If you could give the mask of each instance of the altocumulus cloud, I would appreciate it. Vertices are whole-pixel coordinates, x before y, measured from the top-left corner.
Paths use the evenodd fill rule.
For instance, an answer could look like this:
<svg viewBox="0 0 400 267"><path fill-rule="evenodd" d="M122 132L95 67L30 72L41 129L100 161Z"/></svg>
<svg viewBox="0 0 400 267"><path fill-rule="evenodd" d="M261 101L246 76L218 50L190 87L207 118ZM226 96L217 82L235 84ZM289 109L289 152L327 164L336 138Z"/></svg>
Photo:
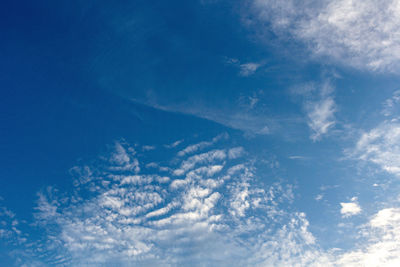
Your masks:
<svg viewBox="0 0 400 267"><path fill-rule="evenodd" d="M176 163L171 165L166 173L140 173L141 160L129 144L116 142L109 158L102 158L102 163L73 168L75 183L74 192L62 192L50 187L38 193L38 200L35 212L35 225L46 232L40 240L31 240L24 251L16 250L15 254L20 263L43 265L106 266L111 264L124 266L139 265L143 266L166 265L192 265L194 261L199 265L271 266L284 265L313 265L326 259L316 244L316 240L307 228L309 224L304 213L286 210L295 199L290 185L274 181L268 185L262 184L252 163L243 159L244 149L240 147L228 147L224 149L214 149L186 157L182 154L174 157Z"/></svg>
<svg viewBox="0 0 400 267"><path fill-rule="evenodd" d="M345 250L334 248L326 250L319 247L318 241L310 231L306 214L292 209L290 204L295 200L292 186L281 182L262 183L252 162L243 158L245 152L242 147L229 147L217 149L211 146L208 151L186 157L175 156L166 170L154 173L141 173L140 165L146 165L129 144L116 142L109 157L102 157L97 164L78 166L71 169L75 189L71 192L63 192L53 187L48 187L39 192L34 215L35 221L29 227L38 227L43 234L37 239L20 230L17 215L3 207L0 214L8 223L1 229L2 239L7 238L15 248L13 254L20 266L130 266L134 265L147 266L194 266L350 266L396 266L400 260L400 213L397 207L386 207L373 214L366 223L358 226L360 238L353 249ZM349 202L341 203L343 216L348 217L362 212L355 197ZM173 174L177 170L184 170L178 175ZM170 152L176 156L176 151Z"/></svg>

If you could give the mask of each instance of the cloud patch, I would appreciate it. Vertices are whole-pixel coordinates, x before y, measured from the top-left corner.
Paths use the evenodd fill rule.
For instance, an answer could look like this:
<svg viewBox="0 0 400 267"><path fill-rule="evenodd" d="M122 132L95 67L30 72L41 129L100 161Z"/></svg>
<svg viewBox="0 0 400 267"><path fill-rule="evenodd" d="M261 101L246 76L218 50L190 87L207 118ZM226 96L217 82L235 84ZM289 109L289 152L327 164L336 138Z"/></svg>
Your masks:
<svg viewBox="0 0 400 267"><path fill-rule="evenodd" d="M252 21L257 31L262 32L271 30L283 38L297 40L306 45L315 56L322 58L326 57L347 66L352 66L364 70L398 72L400 60L400 19L398 15L400 11L400 3L395 0L388 0L376 1L372 0L360 1L338 0L317 1L313 0L307 1L300 1L292 0L286 1L254 0L250 6L250 15L256 17L256 21L250 17L245 21Z"/></svg>
<svg viewBox="0 0 400 267"><path fill-rule="evenodd" d="M31 241L24 252L14 252L21 262L32 265L37 261L41 265L134 265L147 266L162 265L185 266L197 261L200 265L225 264L244 266L272 264L277 265L293 264L297 262L308 264L318 262L324 258L315 242L315 239L308 229L308 222L304 213L286 211L282 206L288 207L294 198L291 185L276 182L272 182L268 185L261 182L252 163L241 158L245 150L239 146L225 149L216 149L182 158L178 168L184 170L183 178L172 178L148 173L142 174L134 169L116 169L104 164L89 167L92 177L88 182L77 185L73 192L61 192L51 187L39 193L35 215L36 220L35 224L43 230L42 238ZM140 160L136 154L128 153L130 145L118 142L109 158L103 159L106 164L122 166ZM174 175L174 166L169 166L171 175Z"/></svg>
<svg viewBox="0 0 400 267"><path fill-rule="evenodd" d="M354 196L351 200L351 202L342 202L340 203L341 207L340 213L341 213L343 217L347 218L361 213L362 209L361 208L357 202L357 198L355 197Z"/></svg>
<svg viewBox="0 0 400 267"><path fill-rule="evenodd" d="M335 114L337 110L333 95L334 89L329 81L325 81L325 83L319 84L310 83L294 87L290 89L290 94L296 98L300 97L302 100L303 107L306 113L307 119L307 123L312 132L310 137L313 141L317 141L321 139L323 135L326 135L331 128L336 124Z"/></svg>
<svg viewBox="0 0 400 267"><path fill-rule="evenodd" d="M358 140L353 151L348 153L352 156L362 161L372 163L378 166L383 170L400 177L400 149L399 145L400 139L400 124L396 119L389 121L390 120L385 121L376 127L362 134Z"/></svg>
<svg viewBox="0 0 400 267"><path fill-rule="evenodd" d="M368 267L377 266L398 266L400 263L400 208L385 208L380 210L371 217L370 221L361 228L360 234L365 240L362 241L357 249L341 254L335 263L340 266L364 266Z"/></svg>

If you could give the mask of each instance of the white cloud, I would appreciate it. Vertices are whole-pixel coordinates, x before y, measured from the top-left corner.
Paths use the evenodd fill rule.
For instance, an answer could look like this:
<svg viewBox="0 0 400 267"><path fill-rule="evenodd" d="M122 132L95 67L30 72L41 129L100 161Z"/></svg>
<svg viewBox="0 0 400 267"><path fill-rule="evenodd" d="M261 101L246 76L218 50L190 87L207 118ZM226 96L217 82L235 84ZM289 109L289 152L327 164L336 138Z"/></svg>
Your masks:
<svg viewBox="0 0 400 267"><path fill-rule="evenodd" d="M130 158L125 148L118 142L116 142L115 145L115 150L110 158L110 162L117 163L115 164L122 165L128 163L130 160Z"/></svg>
<svg viewBox="0 0 400 267"><path fill-rule="evenodd" d="M176 147L182 143L183 142L183 138L182 140L178 140L174 142L171 144L163 145L167 148L172 148Z"/></svg>
<svg viewBox="0 0 400 267"><path fill-rule="evenodd" d="M85 166L79 167L80 166L75 166L70 169L69 172L74 178L74 182L73 182L75 186L79 186L81 184L85 184L89 182L93 179L93 172L90 168L89 166Z"/></svg>
<svg viewBox="0 0 400 267"><path fill-rule="evenodd" d="M253 0L251 7L251 15L255 14L257 18L256 26L260 32L267 31L265 24L269 26L274 32L283 38L294 38L306 44L315 56L328 57L333 60L344 64L362 69L398 72L400 57L400 19L398 15L400 11L400 3L395 0L383 0L379 1L371 0L360 1L340 0L314 1L316 0L305 1L287 0L289 1ZM250 16L248 20L252 20Z"/></svg>
<svg viewBox="0 0 400 267"><path fill-rule="evenodd" d="M243 155L245 151L244 151L243 147L234 147L236 148L232 148L228 150L228 156L230 159L234 159L238 158Z"/></svg>
<svg viewBox="0 0 400 267"><path fill-rule="evenodd" d="M387 117L398 113L400 104L400 90L398 90L394 92L391 97L387 99L384 103L384 108L383 106L382 114Z"/></svg>
<svg viewBox="0 0 400 267"><path fill-rule="evenodd" d="M148 151L156 149L156 147L155 146L145 145L143 146L142 147L143 152L144 151Z"/></svg>
<svg viewBox="0 0 400 267"><path fill-rule="evenodd" d="M251 62L248 63L240 64L240 73L239 71L240 76L242 76L246 77L251 75L254 74L261 65L262 64Z"/></svg>
<svg viewBox="0 0 400 267"><path fill-rule="evenodd" d="M362 134L359 139L354 150L351 152L347 151L348 154L363 161L374 163L386 172L400 176L400 148L398 144L400 143L400 124L395 120L391 121L385 121L371 130Z"/></svg>
<svg viewBox="0 0 400 267"><path fill-rule="evenodd" d="M160 110L171 112L178 112L186 114L190 114L198 117L212 121L233 129L237 129L242 131L246 134L253 135L264 135L273 133L279 126L279 122L283 120L286 125L289 123L293 124L298 123L298 118L288 118L284 119L280 118L275 118L268 114L263 112L254 112L241 108L232 111L232 106L221 105L217 107L208 105L207 103L198 102L190 104L186 103L173 103L171 102L167 103L151 98L146 99L133 99L131 100L142 104L147 105Z"/></svg>
<svg viewBox="0 0 400 267"><path fill-rule="evenodd" d="M358 214L362 211L359 205L356 201L358 199L352 199L352 202L342 202L340 203L341 207L340 213L341 213L343 217L348 217L353 216Z"/></svg>
<svg viewBox="0 0 400 267"><path fill-rule="evenodd" d="M171 179L153 174L140 174L132 170L122 172L105 166L94 174L90 183L80 184L73 194L67 196L51 189L40 194L35 217L46 232L42 239L30 244L41 249L26 250L36 259L46 257L46 263L52 265L60 264L69 265L111 265L109 264L150 266L159 265L189 265L195 261L203 265L218 264L226 264L243 266L300 264L309 264L317 262L324 258L315 243L315 239L309 231L306 216L302 213L290 213L281 208L282 204L288 205L294 200L291 186L278 183L263 185L248 161L226 168L218 162L237 158L242 149L234 148L225 150L213 150L184 159L179 166L187 166L185 179ZM118 156L122 165L132 161L132 155L127 158ZM170 186L178 181L185 181L176 190ZM121 154L122 148L116 147L117 153ZM115 151L110 157L115 157ZM112 166L115 161L109 161Z"/></svg>
<svg viewBox="0 0 400 267"><path fill-rule="evenodd" d="M188 154L190 154L198 151L207 147L211 146L223 138L228 138L228 136L225 132L224 134L221 134L215 137L210 141L203 141L196 144L190 145L178 152L178 156L182 157Z"/></svg>
<svg viewBox="0 0 400 267"><path fill-rule="evenodd" d="M133 147L127 146L127 148L124 147L120 142L116 142L115 145L115 150L109 160L111 164L110 169L122 171L128 171L135 170L133 171L139 172L140 170L139 163L137 159L133 157L136 153L136 152Z"/></svg>
<svg viewBox="0 0 400 267"><path fill-rule="evenodd" d="M307 157L298 155L292 155L294 156L290 156L287 158L294 160L298 160L296 159L302 160L303 159L307 159Z"/></svg>
<svg viewBox="0 0 400 267"><path fill-rule="evenodd" d="M400 208L386 208L379 211L370 219L369 223L363 226L361 230L361 234L366 239L361 241L359 247L351 251L340 254L337 259L336 264L340 266L366 266L364 267L381 266L386 267L393 266L400 266Z"/></svg>
<svg viewBox="0 0 400 267"><path fill-rule="evenodd" d="M318 194L315 198L316 201L319 201L323 199L324 195L322 194Z"/></svg>
<svg viewBox="0 0 400 267"><path fill-rule="evenodd" d="M7 208L3 206L0 206L0 241L6 243L4 244L12 245L21 244L25 242L26 242L26 235L22 233L20 229L19 231L19 225L20 223L16 216L16 214ZM4 199L0 198L0 202Z"/></svg>
<svg viewBox="0 0 400 267"><path fill-rule="evenodd" d="M320 139L322 135L326 134L331 127L335 124L334 111L335 113L335 103L332 97L327 97L318 102L310 103L306 106L308 118L309 119L308 124L311 129L312 129L313 133L310 138L315 141Z"/></svg>
<svg viewBox="0 0 400 267"><path fill-rule="evenodd" d="M174 170L173 174L176 175L182 175L189 170L196 166L197 164L214 162L216 160L223 160L226 158L226 154L225 150L213 150L208 152L192 156L182 162L180 168L175 170Z"/></svg>
<svg viewBox="0 0 400 267"><path fill-rule="evenodd" d="M330 129L334 126L336 122L335 113L337 110L333 95L334 89L329 80L325 80L322 84L318 84L310 83L290 88L290 94L296 97L300 97L307 115L307 123L312 132L310 137L313 141L317 141L321 139L323 135L326 135Z"/></svg>
<svg viewBox="0 0 400 267"><path fill-rule="evenodd" d="M238 59L234 58L226 58L225 63L232 65L238 68L239 68L239 75L245 77L247 77L253 75L258 69L264 65L263 63L254 62L250 62L242 63Z"/></svg>
<svg viewBox="0 0 400 267"><path fill-rule="evenodd" d="M201 142L193 145L191 145L182 150L178 152L178 156L186 156L184 155L189 154L197 151L198 150L205 148L212 145L212 142L204 141Z"/></svg>
<svg viewBox="0 0 400 267"><path fill-rule="evenodd" d="M147 168L157 168L160 166L158 164L154 162L149 162L151 163L148 163L144 166Z"/></svg>
<svg viewBox="0 0 400 267"><path fill-rule="evenodd" d="M316 239L309 230L309 223L304 213L288 210L294 199L292 186L278 182L268 185L261 183L266 179L259 177L251 162L245 161L232 166L226 150L213 150L182 160L181 165L196 158L195 163L186 174L185 179L172 179L154 174L141 174L134 171L126 172L111 169L107 166L100 170L90 166L95 178L88 183L80 184L71 194L67 195L50 188L40 193L35 216L37 225L42 227L43 238L29 242L23 253L19 253L20 261L32 265L100 265L187 266L195 262L200 265L227 264L235 266L398 266L400 251L400 210L396 208L385 208L374 214L366 224L358 226L360 239L356 248L344 251L339 249L324 250L319 247ZM350 201L341 203L343 216L351 216L362 212L354 196ZM217 164L222 158L213 156L218 151L224 151L224 165ZM6 213L11 218L9 228L18 226L12 213ZM178 188L171 188L178 181L184 181ZM21 231L15 227L17 235Z"/></svg>

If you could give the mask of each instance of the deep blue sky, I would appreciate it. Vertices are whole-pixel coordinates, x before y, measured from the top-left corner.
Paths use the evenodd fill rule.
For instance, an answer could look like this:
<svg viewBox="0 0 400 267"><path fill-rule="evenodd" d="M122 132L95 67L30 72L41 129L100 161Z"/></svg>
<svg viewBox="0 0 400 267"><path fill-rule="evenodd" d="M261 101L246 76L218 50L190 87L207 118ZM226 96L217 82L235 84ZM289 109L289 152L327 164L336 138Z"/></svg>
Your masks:
<svg viewBox="0 0 400 267"><path fill-rule="evenodd" d="M247 0L241 1L200 0L196 1L66 1L7 1L0 10L0 262L5 266L166 266L257 266L395 266L400 260L400 205L399 190L400 162L399 84L400 60L398 5L396 1L287 1Z"/></svg>

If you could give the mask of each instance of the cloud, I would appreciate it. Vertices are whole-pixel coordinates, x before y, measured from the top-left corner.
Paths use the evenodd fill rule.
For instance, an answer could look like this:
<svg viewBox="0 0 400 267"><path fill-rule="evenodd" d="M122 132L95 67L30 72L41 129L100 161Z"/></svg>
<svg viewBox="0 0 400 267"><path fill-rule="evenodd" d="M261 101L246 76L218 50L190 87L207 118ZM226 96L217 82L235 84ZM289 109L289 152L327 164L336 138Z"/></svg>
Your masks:
<svg viewBox="0 0 400 267"><path fill-rule="evenodd" d="M130 146L125 143L119 143L109 157L103 159L103 163L89 167L94 177L88 183L80 184L71 192L62 192L50 187L39 193L35 215L36 225L42 229L42 238L31 241L26 249L15 253L21 263L42 265L116 265L127 266L131 265L150 266L160 265L187 266L196 262L200 265L226 264L238 266L292 265L299 264L309 265L325 259L308 229L309 224L304 213L286 211L283 206L287 207L293 200L292 186L277 181L267 186L262 183L250 161L241 158L243 148L236 147L219 150L215 149L183 159L179 165L186 170L185 179L173 179L156 174L141 174L132 169L128 171L122 171L104 166L104 162L114 166L115 162L122 165L133 161L132 155L124 156ZM176 181L187 181L178 187L172 186ZM235 158L235 164L228 161ZM222 160L224 165L217 164Z"/></svg>
<svg viewBox="0 0 400 267"><path fill-rule="evenodd" d="M239 70L239 74L240 76L247 77L253 75L258 69L264 65L264 63L253 62L241 63L240 60L239 60L235 58L226 58L224 62L228 64L237 67Z"/></svg>
<svg viewBox="0 0 400 267"><path fill-rule="evenodd" d="M292 0L286 1L254 0L250 6L250 12L246 22L251 21L256 29L260 32L271 30L281 38L294 39L306 45L315 56L322 58L326 57L345 65L368 70L398 72L400 57L400 19L398 15L400 8L399 2L394 0L386 0L378 1L372 0L360 1L338 0L316 1L300 1ZM256 20L251 18L256 16Z"/></svg>
<svg viewBox="0 0 400 267"><path fill-rule="evenodd" d="M246 77L251 75L254 74L261 65L262 64L251 62L248 63L240 64L240 73L239 71L240 76L242 76Z"/></svg>
<svg viewBox="0 0 400 267"><path fill-rule="evenodd" d="M117 146L110 156L95 166L87 166L93 175L91 180L75 187L73 192L62 192L50 186L39 193L33 224L41 229L40 238L27 237L28 241L22 244L23 249L13 251L20 265L38 266L55 265L89 265L192 266L194 261L200 265L264 266L396 266L400 259L400 210L394 207L382 209L369 218L368 222L357 227L359 239L355 248L346 250L337 249L323 250L309 229L309 223L305 214L289 208L294 199L293 186L281 182L263 183L266 177L260 177L252 163L242 158L242 153L236 154L232 162L228 151L240 150L234 147L221 150L212 150L181 159L179 166L190 165L184 179L161 176L157 173L138 173L133 170L121 172L103 164L113 165L115 153L121 154L122 149ZM346 217L361 213L355 197L349 202L342 202L342 215ZM0 215L8 217L10 222L6 230L11 232L18 224L14 214L2 208ZM118 156L124 164L132 161L132 155L128 158ZM120 145L126 152L130 145L125 143ZM16 227L14 233L23 236ZM178 186L172 185L184 181ZM217 164L222 160L224 165Z"/></svg>
<svg viewBox="0 0 400 267"><path fill-rule="evenodd" d="M190 154L210 146L217 142L221 139L224 138L228 138L228 134L224 133L225 134L221 134L215 137L210 141L203 141L196 144L190 145L178 152L178 156L182 157L188 154Z"/></svg>
<svg viewBox="0 0 400 267"><path fill-rule="evenodd" d="M236 110L203 106L185 106L173 104L169 104L163 105L158 103L145 101L144 104L151 106L151 107L166 111L181 112L187 114L189 114L215 122L230 128L240 130L251 135L257 134L258 135L265 135L273 133L273 130L278 127L278 120L268 115L250 113L242 110ZM297 118L292 119L285 119L285 123L297 123Z"/></svg>
<svg viewBox="0 0 400 267"><path fill-rule="evenodd" d="M400 177L400 149L398 145L400 141L400 123L396 120L387 120L369 131L363 133L358 140L355 147L352 151L346 151L350 156L365 162L369 162L379 166L382 170Z"/></svg>
<svg viewBox="0 0 400 267"><path fill-rule="evenodd" d="M361 235L366 240L362 240L358 248L340 255L337 259L336 264L340 266L363 266L367 267L378 266L398 266L400 263L400 208L387 208L380 210L372 216L369 222L361 228Z"/></svg>
<svg viewBox="0 0 400 267"><path fill-rule="evenodd" d="M293 87L289 90L291 95L301 99L305 111L307 116L307 123L312 132L310 137L313 141L317 141L321 139L323 135L326 135L330 129L334 126L336 122L335 115L334 115L337 110L333 95L334 89L329 80L327 80L320 84L310 83Z"/></svg>
<svg viewBox="0 0 400 267"><path fill-rule="evenodd" d="M358 214L362 211L359 205L356 201L357 201L357 198L355 197L354 196L351 200L351 202L342 202L340 203L341 207L340 214L341 212L342 216L346 218L347 217L353 216Z"/></svg>
<svg viewBox="0 0 400 267"><path fill-rule="evenodd" d="M14 243L18 243L18 242L22 243L25 241L25 237L21 236L21 231L18 229L19 221L16 217L16 214L7 208L3 206L0 206L0 241L4 241Z"/></svg>
<svg viewBox="0 0 400 267"><path fill-rule="evenodd" d="M110 169L122 171L129 171L133 170L139 173L140 169L139 163L137 159L133 157L136 153L136 152L133 147L130 146L126 148L124 148L120 142L116 142L115 145L115 150L111 156L109 160L109 162L113 164L110 167Z"/></svg>
<svg viewBox="0 0 400 267"><path fill-rule="evenodd" d="M155 150L157 148L154 146L144 145L143 147L142 145L142 150L145 151Z"/></svg>
<svg viewBox="0 0 400 267"><path fill-rule="evenodd" d="M313 132L311 139L315 141L320 139L322 135L326 134L331 127L335 124L335 120L334 116L335 110L335 103L332 97L327 97L322 99L318 102L310 103L306 105L308 120L309 118L308 125Z"/></svg>
<svg viewBox="0 0 400 267"><path fill-rule="evenodd" d="M287 158L294 160L300 159L298 160L309 159L307 157L298 155L292 155L294 156L290 156Z"/></svg>
<svg viewBox="0 0 400 267"><path fill-rule="evenodd" d="M400 90L398 90L394 92L390 98L386 99L385 103L384 101L384 106L382 112L383 115L387 117L391 116L397 113L398 113L399 110L398 110L400 102Z"/></svg>
<svg viewBox="0 0 400 267"><path fill-rule="evenodd" d="M314 199L317 201L319 201L323 199L324 195L322 194L318 194Z"/></svg>
<svg viewBox="0 0 400 267"><path fill-rule="evenodd" d="M232 159L238 158L243 155L245 151L244 151L243 147L235 147L228 150L228 156L231 160Z"/></svg>
<svg viewBox="0 0 400 267"><path fill-rule="evenodd" d="M214 160L218 160L220 161L225 159L226 158L226 154L225 150L220 150L216 149L205 153L195 155L190 157L182 162L180 168L175 170L174 170L173 174L176 175L182 175L189 170L193 168L198 164L205 163L210 163L216 161Z"/></svg>
<svg viewBox="0 0 400 267"><path fill-rule="evenodd" d="M182 140L178 140L170 144L164 145L166 148L174 148L181 144L183 142L183 138Z"/></svg>

